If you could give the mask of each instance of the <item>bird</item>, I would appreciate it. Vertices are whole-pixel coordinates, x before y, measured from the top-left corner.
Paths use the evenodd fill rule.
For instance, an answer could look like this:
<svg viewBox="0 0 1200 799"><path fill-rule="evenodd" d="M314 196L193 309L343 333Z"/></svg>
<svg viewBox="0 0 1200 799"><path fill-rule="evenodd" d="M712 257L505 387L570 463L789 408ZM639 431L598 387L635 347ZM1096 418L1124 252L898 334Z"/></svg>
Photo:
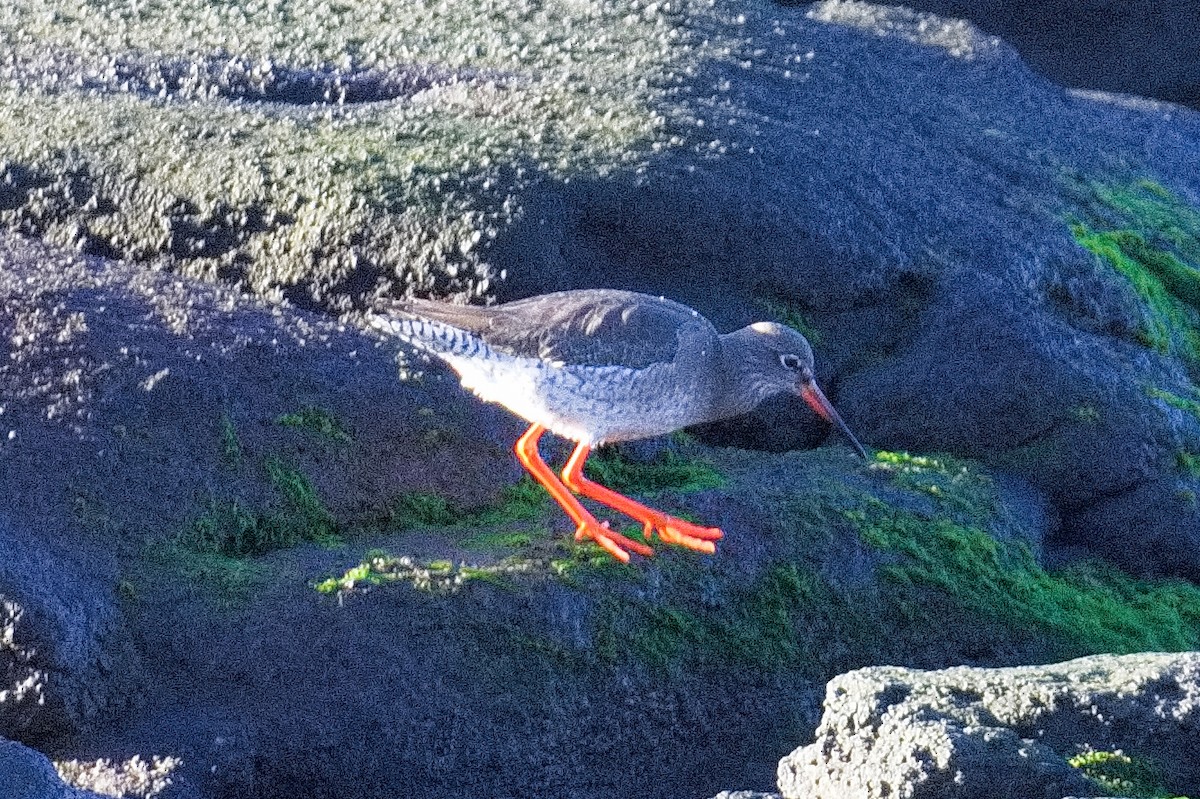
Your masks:
<svg viewBox="0 0 1200 799"><path fill-rule="evenodd" d="M520 463L576 524L576 541L592 540L618 561L629 562L631 552L647 558L655 553L650 545L616 532L586 509L576 495L591 499L641 522L646 543L656 534L661 541L712 555L723 532L662 513L583 476L584 462L599 445L662 436L687 426L721 420L747 413L772 396L789 393L798 395L818 414L841 431L861 458L868 454L815 382L813 349L801 333L779 322L757 322L723 335L697 310L663 297L616 289L580 289L555 292L488 306L458 304L413 298L398 301L367 316L370 327L446 363L459 376L461 385L485 401L499 404L531 424L513 448ZM576 443L559 477L542 459L537 445L547 431Z"/></svg>

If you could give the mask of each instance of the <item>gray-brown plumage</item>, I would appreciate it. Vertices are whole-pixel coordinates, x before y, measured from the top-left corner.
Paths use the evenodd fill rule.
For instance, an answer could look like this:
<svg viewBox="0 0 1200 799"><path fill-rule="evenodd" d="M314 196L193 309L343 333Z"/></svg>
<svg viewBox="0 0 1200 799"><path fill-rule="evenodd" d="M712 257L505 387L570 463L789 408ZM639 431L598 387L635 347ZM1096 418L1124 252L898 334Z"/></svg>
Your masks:
<svg viewBox="0 0 1200 799"><path fill-rule="evenodd" d="M722 336L698 311L664 298L619 290L579 290L553 293L493 306L467 306L412 299L373 319L373 326L447 362L473 391L560 435L592 445L661 435L688 425L714 421L748 412L770 396L787 392L801 395L823 416L840 427L861 455L862 449L813 382L813 354L807 341L796 330L764 321Z"/></svg>
<svg viewBox="0 0 1200 799"><path fill-rule="evenodd" d="M596 444L658 436L690 425L719 420L750 411L768 397L793 392L843 432L860 455L867 455L813 380L813 352L801 333L783 325L763 321L724 335L696 311L665 298L619 290L582 290L553 293L489 307L455 305L411 299L371 318L372 326L446 362L459 374L463 385L485 400L499 403L532 424L515 448L522 463L578 524L576 538L591 538L617 558L628 561L629 552L652 555L650 547L608 529L580 504L571 492L595 499L643 522L647 540L653 531L666 541L710 553L723 533L663 514L588 480L581 471L591 448ZM546 429L579 443L558 480L539 456L536 444Z"/></svg>

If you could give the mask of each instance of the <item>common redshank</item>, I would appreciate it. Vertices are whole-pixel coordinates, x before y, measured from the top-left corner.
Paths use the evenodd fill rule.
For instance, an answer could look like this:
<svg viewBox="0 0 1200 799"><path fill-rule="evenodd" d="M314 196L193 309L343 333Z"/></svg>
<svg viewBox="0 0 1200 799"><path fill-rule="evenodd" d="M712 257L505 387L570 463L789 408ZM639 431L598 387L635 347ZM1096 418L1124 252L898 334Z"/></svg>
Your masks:
<svg viewBox="0 0 1200 799"><path fill-rule="evenodd" d="M487 307L460 305L417 299L405 300L370 318L372 326L446 362L460 377L462 385L486 401L498 403L532 424L514 445L519 461L577 525L576 540L591 539L620 561L627 562L631 552L648 557L654 553L648 545L615 532L590 513L573 494L594 500L642 522L647 542L655 532L662 541L713 554L722 530L697 525L648 507L583 476L583 466L592 449L600 444L647 438L749 412L769 397L788 392L799 395L822 417L839 428L862 458L867 454L814 381L812 349L806 339L794 329L774 322L758 322L724 335L694 309L664 298L620 290L578 290L552 293ZM578 443L558 479L539 454L538 441L547 430Z"/></svg>

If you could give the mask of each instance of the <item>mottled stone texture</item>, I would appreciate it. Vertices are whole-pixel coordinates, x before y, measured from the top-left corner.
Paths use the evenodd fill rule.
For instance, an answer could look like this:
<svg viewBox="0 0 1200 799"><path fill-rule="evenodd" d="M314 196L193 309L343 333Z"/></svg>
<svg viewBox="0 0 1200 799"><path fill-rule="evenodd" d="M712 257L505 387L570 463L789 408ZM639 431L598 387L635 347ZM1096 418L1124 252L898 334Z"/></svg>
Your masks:
<svg viewBox="0 0 1200 799"><path fill-rule="evenodd" d="M824 716L813 743L799 748L780 762L778 787L785 799L830 799L846 797L909 797L913 799L1000 799L1004 797L1057 797L1095 794L1098 789L1065 759L1087 749L1115 751L1154 762L1169 790L1181 794L1194 793L1200 785L1200 653L1091 656L1055 665L994 669L958 667L939 671L920 671L896 667L869 667L838 676L827 687Z"/></svg>

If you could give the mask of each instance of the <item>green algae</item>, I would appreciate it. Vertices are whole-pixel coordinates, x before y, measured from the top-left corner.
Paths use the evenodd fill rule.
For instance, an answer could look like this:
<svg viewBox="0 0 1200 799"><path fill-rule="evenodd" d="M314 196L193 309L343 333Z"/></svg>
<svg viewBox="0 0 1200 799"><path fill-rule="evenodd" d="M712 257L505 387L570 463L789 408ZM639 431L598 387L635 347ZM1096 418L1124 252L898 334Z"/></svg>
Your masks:
<svg viewBox="0 0 1200 799"><path fill-rule="evenodd" d="M502 488L495 502L482 507L466 509L441 494L424 491L406 492L397 496L388 505L383 518L386 529L405 530L428 528L503 528L536 520L550 509L548 494L527 475L516 483Z"/></svg>
<svg viewBox="0 0 1200 799"><path fill-rule="evenodd" d="M383 549L372 550L365 554L362 561L340 574L313 582L313 588L320 593L337 594L340 600L373 587L394 583L405 584L425 593L456 593L470 582L481 582L508 588L515 588L514 577L523 576L558 579L570 583L583 574L594 576L627 568L593 545L559 541L551 547L557 554L546 556L511 555L491 563L475 563L442 559L424 559L408 555L394 555Z"/></svg>
<svg viewBox="0 0 1200 799"><path fill-rule="evenodd" d="M1160 769L1153 763L1143 758L1133 757L1119 751L1099 751L1091 750L1069 757L1066 762L1080 770L1108 795L1127 797L1131 799L1185 799L1167 790Z"/></svg>
<svg viewBox="0 0 1200 799"><path fill-rule="evenodd" d="M1064 657L1104 652L1181 651L1200 646L1200 588L1181 580L1139 580L1101 563L1082 563L1055 572L1043 568L1023 541L997 539L984 530L942 517L927 518L872 499L844 512L866 545L894 557L878 567L889 586L890 600L935 621L924 609L934 594L972 616L996 621L1014 630L1035 629Z"/></svg>
<svg viewBox="0 0 1200 799"><path fill-rule="evenodd" d="M652 603L625 597L600 599L595 614L595 650L601 661L614 664L633 662L661 672L687 667L702 670L735 667L764 672L798 670L814 675L827 675L848 664L858 663L865 653L876 649L882 627L875 619L838 592L817 572L795 563L775 563L749 586L732 588L718 606L676 594L674 601Z"/></svg>
<svg viewBox="0 0 1200 799"><path fill-rule="evenodd" d="M1070 220L1070 229L1075 240L1122 276L1142 302L1143 313L1138 338L1143 345L1160 353L1181 356L1195 368L1200 368L1200 212L1163 186L1147 179L1125 183L1089 183L1084 191L1085 219Z"/></svg>
<svg viewBox="0 0 1200 799"><path fill-rule="evenodd" d="M1146 389L1147 396L1160 400L1170 406L1188 413L1200 421L1200 401L1181 396L1149 385Z"/></svg>
<svg viewBox="0 0 1200 799"><path fill-rule="evenodd" d="M550 498L542 487L526 474L516 483L503 488L496 503L490 506L476 509L462 516L461 524L472 527L490 527L510 525L514 523L527 522L541 518L551 506Z"/></svg>
<svg viewBox="0 0 1200 799"><path fill-rule="evenodd" d="M371 587L398 582L406 582L428 591L457 589L461 584L462 576L456 573L451 561L437 560L422 564L407 556L394 556L384 550L373 550L366 553L362 562L346 570L342 575L317 581L313 586L316 591L327 594L337 593L340 597L353 592L360 592Z"/></svg>
<svg viewBox="0 0 1200 799"><path fill-rule="evenodd" d="M336 521L307 478L296 469L273 456L265 464L266 473L280 500L276 507L263 509L251 508L236 499L212 499L205 510L177 538L177 545L196 553L235 559L252 557L291 547L303 542L314 542L326 546L336 546L341 542Z"/></svg>
<svg viewBox="0 0 1200 799"><path fill-rule="evenodd" d="M387 513L390 527L399 530L417 529L426 527L447 526L454 524L458 516L445 497L429 492L409 492L399 496L389 505Z"/></svg>
<svg viewBox="0 0 1200 799"><path fill-rule="evenodd" d="M229 415L222 413L220 420L220 451L222 460L225 465L235 469L241 465L243 457L243 451L240 439L235 425Z"/></svg>
<svg viewBox="0 0 1200 799"><path fill-rule="evenodd" d="M348 443L353 440L349 433L333 413L325 409L309 405L294 412L282 414L275 419L276 424L288 427L309 431L329 440L341 443Z"/></svg>
<svg viewBox="0 0 1200 799"><path fill-rule="evenodd" d="M786 539L796 559L774 561L751 585L728 589L716 605L690 569L669 568L670 591L654 602L627 598L602 607L597 616L606 658L641 662L656 668L701 667L731 662L759 670L799 670L821 676L884 658L896 658L921 642L937 641L949 625L965 625L981 632L984 642L1028 641L1043 657L1064 658L1103 652L1182 651L1200 646L1200 588L1183 580L1139 580L1102 563L1083 563L1053 571L1041 566L1025 539L992 534L1002 511L992 479L970 463L948 457L879 452L871 470L886 475L890 485L904 493L886 502L866 491L846 485L830 486L786 505ZM875 580L832 580L823 572L804 565L805 552L839 538L838 529L850 531L874 555ZM926 505L904 502L903 495L926 498Z"/></svg>
<svg viewBox="0 0 1200 799"><path fill-rule="evenodd" d="M1180 580L1141 580L1099 563L1083 563L1059 570L1042 567L1026 539L994 531L1013 528L992 478L972 463L942 455L879 452L865 474L875 485L818 476L789 498L767 488L777 505L774 551L749 574L734 579L718 563L666 548L653 559L622 565L594 546L522 530L482 529L462 543L485 562L368 562L322 582L323 590L343 597L361 587L403 581L428 591L456 591L473 582L490 582L518 590L549 580L588 600L582 622L591 642L588 651L571 655L605 668L626 667L664 673L736 667L752 672L802 674L815 680L872 662L918 657L916 662L940 663L947 628L970 630L976 657L998 656L1013 649L1052 660L1099 652L1176 651L1200 647L1200 588ZM833 560L854 552L860 564L851 574Z"/></svg>
<svg viewBox="0 0 1200 799"><path fill-rule="evenodd" d="M1176 453L1176 461L1181 471L1191 477L1200 479L1200 454L1186 450L1182 450Z"/></svg>
<svg viewBox="0 0 1200 799"><path fill-rule="evenodd" d="M686 457L671 449L661 449L652 459L642 462L631 460L622 456L618 447L603 447L591 455L585 465L585 475L609 488L620 493L652 497L666 491L685 493L720 487L725 483L723 476L708 462L702 459Z"/></svg>
<svg viewBox="0 0 1200 799"><path fill-rule="evenodd" d="M993 481L968 462L946 454L921 455L900 451L881 451L874 453L869 469L889 475L894 486L931 496L942 510L981 520L993 515L997 507L998 497Z"/></svg>

